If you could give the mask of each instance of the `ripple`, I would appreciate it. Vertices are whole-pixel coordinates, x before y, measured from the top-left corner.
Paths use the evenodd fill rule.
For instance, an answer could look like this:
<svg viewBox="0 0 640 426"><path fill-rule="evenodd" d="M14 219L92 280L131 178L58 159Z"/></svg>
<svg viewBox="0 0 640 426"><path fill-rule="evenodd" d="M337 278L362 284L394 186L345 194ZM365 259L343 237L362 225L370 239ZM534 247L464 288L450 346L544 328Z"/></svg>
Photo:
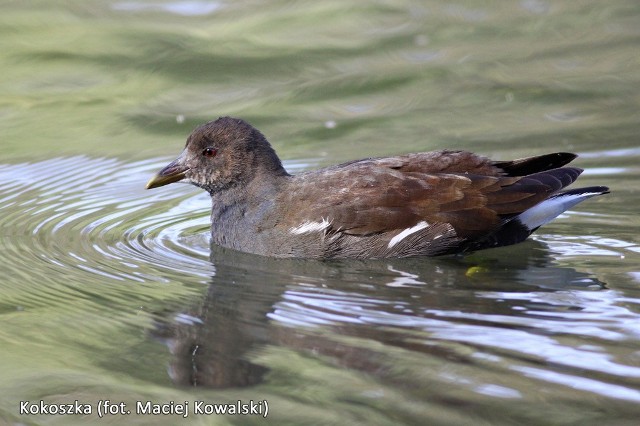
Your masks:
<svg viewBox="0 0 640 426"><path fill-rule="evenodd" d="M535 239L546 242L552 250L560 255L568 257L575 256L590 256L588 257L602 256L623 257L628 254L640 253L640 246L635 243L613 238L606 238L593 235L572 236L548 234L540 235Z"/></svg>
<svg viewBox="0 0 640 426"><path fill-rule="evenodd" d="M208 286L214 308L175 314L175 322L191 327L203 327L198 312L217 312L224 316L231 295L239 296L233 306L248 306L246 315L220 328L223 337L231 325L259 324L262 318L278 326L310 329L332 329L369 339L373 337L391 345L410 340L413 348L456 344L469 346L485 364L509 361L507 368L548 382L563 384L580 372L588 372L603 384L596 392L617 391L623 399L634 399L636 394L624 394L626 388L612 383L640 378L640 369L612 356L609 347L638 338L638 300L603 288L597 279L554 263L559 259L607 257L624 255L637 258L638 245L618 238L542 234L537 238L552 247L540 253L523 245L510 249L511 259L501 260L503 271L482 266L475 275L465 263L426 262L421 259L333 264L236 257L211 263L209 225L210 200L206 192L175 184L156 191L144 191L144 182L170 160L166 158L132 162L82 156L11 165L0 165L0 236L0 245L9 282L21 285L21 292L5 293L0 309L5 310L54 304L67 308L73 299L92 308L105 301L146 296L125 285L109 293L99 287L112 282L137 284L183 282L185 278ZM502 398L518 398L518 390L491 383L475 383L475 392ZM553 373L552 368L539 375L532 368L542 362L564 370L563 375ZM586 215L582 221L611 221L611 217ZM290 170L308 168L313 161L288 164ZM114 309L109 321L119 321L122 310ZM596 379L583 383L585 390L592 391ZM90 289L82 284L96 277ZM238 339L238 332L232 332L228 339ZM579 345L566 344L567 339L574 339ZM60 278L55 283L49 279L52 274ZM386 330L378 336L373 330Z"/></svg>
<svg viewBox="0 0 640 426"><path fill-rule="evenodd" d="M640 368L633 363L628 364L610 352L610 346L622 341L632 345L639 335L637 325L640 317L636 312L620 303L622 295L615 291L584 291L478 292L477 296L495 302L487 312L475 310L468 312L447 306L436 309L414 304L409 300L402 301L377 298L373 295L322 288L307 287L287 291L269 318L290 327L341 327L358 327L362 329L373 326L383 328L389 333L391 329L423 332L421 339L426 348L439 344L446 346L456 342L467 346L491 368L506 368L546 382L568 386L587 391L624 400L637 400L640 393L632 385L640 376ZM476 391L483 393L500 390L480 386ZM516 391L508 392L500 397L516 397ZM506 311L500 305L511 306L511 311ZM590 343L572 345L570 341ZM401 337L397 336L390 341L400 341ZM418 340L414 340L413 347L417 348ZM545 369L535 367L545 365Z"/></svg>
<svg viewBox="0 0 640 426"><path fill-rule="evenodd" d="M166 282L177 275L187 273L207 280L216 270L209 260L209 220L210 200L205 192L179 185L172 185L157 191L144 191L143 185L168 159L154 159L128 163L115 159L78 157L56 158L39 162L0 166L0 179L4 183L0 193L2 218L0 224L4 238L0 243L5 254L14 260L9 263L15 275L53 270L66 273L69 267L114 280ZM543 238L558 253L567 255L618 256L623 251L637 251L636 244L610 239L599 239L591 236L577 237L547 235ZM391 287L408 287L424 285L415 274L398 272L389 266L391 272L398 273L387 285ZM289 165L293 169L308 168L311 160ZM33 262L47 262L47 268L28 267Z"/></svg>
<svg viewBox="0 0 640 426"><path fill-rule="evenodd" d="M210 199L205 192L183 185L172 185L157 191L145 191L144 183L171 159L165 158L128 163L113 159L78 156L68 158L56 158L35 163L0 165L0 179L3 183L0 193L0 229L3 237L0 241L4 254L12 259L8 264L14 274L30 276L48 273L52 270L67 274L70 268L118 281L131 280L137 282L167 282L185 273L200 277L204 283L216 270L209 260L209 226ZM288 165L295 170L308 167L307 161ZM47 267L33 267L33 262L45 262Z"/></svg>
<svg viewBox="0 0 640 426"><path fill-rule="evenodd" d="M3 239L3 248L15 259L11 264L15 272L32 274L36 271L51 270L67 273L70 267L114 280L153 281L167 281L166 272L175 271L186 272L208 278L214 269L208 259L209 238L208 227L209 198L204 194L178 187L149 193L143 189L145 181L167 161L151 160L127 163L112 159L95 159L84 157L58 158L31 164L4 165L0 170L0 178L3 182L1 210L3 215L0 225L3 235L12 237ZM48 268L29 267L30 262L48 262Z"/></svg>

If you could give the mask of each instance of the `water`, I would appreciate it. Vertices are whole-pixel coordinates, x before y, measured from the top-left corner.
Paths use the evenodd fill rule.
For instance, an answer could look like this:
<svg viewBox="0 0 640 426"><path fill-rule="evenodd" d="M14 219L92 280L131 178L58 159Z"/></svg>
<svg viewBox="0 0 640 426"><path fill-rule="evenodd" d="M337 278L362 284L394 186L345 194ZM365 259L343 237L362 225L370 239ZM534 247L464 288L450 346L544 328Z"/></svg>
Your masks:
<svg viewBox="0 0 640 426"><path fill-rule="evenodd" d="M96 422L144 424L259 424L263 413L240 416L193 413L196 403L260 402L272 424L581 424L636 425L640 414L640 222L638 215L640 104L640 6L621 0L597 4L590 2L390 2L362 4L339 2L91 1L4 3L0 17L0 135L0 423L7 424L82 424ZM148 178L179 152L189 131L197 124L227 113L245 118L266 133L292 173L355 158L443 148L463 148L502 160L557 150L578 151L582 185L610 185L612 194L587 201L542 229L534 239L518 246L482 252L464 258L345 261L275 260L209 247L209 198L187 185L173 185L152 191L142 189ZM20 415L20 401L49 403L89 403L93 412L85 416ZM190 416L136 414L136 401L190 405ZM132 413L97 417L97 403L124 403Z"/></svg>

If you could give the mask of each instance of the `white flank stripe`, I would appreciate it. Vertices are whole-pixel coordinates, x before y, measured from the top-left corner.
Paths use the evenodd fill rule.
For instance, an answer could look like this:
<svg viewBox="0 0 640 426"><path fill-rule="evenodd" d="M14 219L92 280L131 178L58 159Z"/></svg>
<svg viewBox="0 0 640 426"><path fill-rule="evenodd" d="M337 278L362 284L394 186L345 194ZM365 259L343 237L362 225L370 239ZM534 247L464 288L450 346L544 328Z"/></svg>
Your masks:
<svg viewBox="0 0 640 426"><path fill-rule="evenodd" d="M429 226L429 225L426 221L422 221L412 227L406 229L401 232L395 236L390 240L388 244L388 248L391 248L397 244L402 240L408 236L425 228Z"/></svg>
<svg viewBox="0 0 640 426"><path fill-rule="evenodd" d="M323 218L321 222L312 222L308 221L296 227L290 228L290 233L295 234L301 234L315 232L323 231L330 226L330 222Z"/></svg>
<svg viewBox="0 0 640 426"><path fill-rule="evenodd" d="M522 213L517 217L521 223L531 230L541 226L549 222L561 214L565 211L588 198L602 194L598 192L596 193L570 194L566 195L561 195L550 198L531 208Z"/></svg>

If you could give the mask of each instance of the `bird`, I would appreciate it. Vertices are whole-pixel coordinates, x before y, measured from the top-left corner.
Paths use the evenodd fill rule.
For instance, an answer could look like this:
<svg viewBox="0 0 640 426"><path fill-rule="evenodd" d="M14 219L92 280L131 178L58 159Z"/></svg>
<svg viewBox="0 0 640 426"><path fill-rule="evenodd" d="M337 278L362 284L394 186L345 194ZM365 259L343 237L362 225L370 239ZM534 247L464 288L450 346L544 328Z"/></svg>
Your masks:
<svg viewBox="0 0 640 426"><path fill-rule="evenodd" d="M191 133L181 154L148 181L147 190L176 182L190 183L209 192L212 201L211 222L211 242L227 248L270 257L327 259L338 258L393 258L423 256L462 255L484 249L521 243L540 227L583 200L610 192L604 185L563 190L578 178L583 169L565 166L578 156L572 153L559 152L506 161L494 161L484 156L461 150L447 150L413 153L389 157L366 158L293 175L288 173L273 148L261 132L240 118L221 117L199 126Z"/></svg>

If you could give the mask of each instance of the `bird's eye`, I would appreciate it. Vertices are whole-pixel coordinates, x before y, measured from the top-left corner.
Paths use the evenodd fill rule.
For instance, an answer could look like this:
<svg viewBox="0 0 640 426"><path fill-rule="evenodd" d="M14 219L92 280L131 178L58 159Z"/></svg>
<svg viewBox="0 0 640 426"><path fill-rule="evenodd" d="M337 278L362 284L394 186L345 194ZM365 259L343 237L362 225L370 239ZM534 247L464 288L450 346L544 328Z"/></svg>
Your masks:
<svg viewBox="0 0 640 426"><path fill-rule="evenodd" d="M212 148L207 148L203 150L202 155L206 157L213 157L216 155L217 151L216 149Z"/></svg>

